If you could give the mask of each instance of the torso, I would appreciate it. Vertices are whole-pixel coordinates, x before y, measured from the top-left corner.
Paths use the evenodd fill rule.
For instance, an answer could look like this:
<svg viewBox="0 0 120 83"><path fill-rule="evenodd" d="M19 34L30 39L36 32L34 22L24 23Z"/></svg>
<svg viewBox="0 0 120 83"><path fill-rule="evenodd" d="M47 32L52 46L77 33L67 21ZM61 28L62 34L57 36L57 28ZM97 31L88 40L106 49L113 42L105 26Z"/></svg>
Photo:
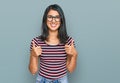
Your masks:
<svg viewBox="0 0 120 83"><path fill-rule="evenodd" d="M54 44L54 45L44 41L40 41L42 40L37 37L33 39L36 43L37 46L41 46L42 50L42 53L40 57L40 68L38 73L40 73L38 74L49 79L55 79L59 78L63 76L67 73L66 62L67 58L67 54L66 54L64 46L66 45L58 43ZM69 37L68 42L69 44L71 39Z"/></svg>

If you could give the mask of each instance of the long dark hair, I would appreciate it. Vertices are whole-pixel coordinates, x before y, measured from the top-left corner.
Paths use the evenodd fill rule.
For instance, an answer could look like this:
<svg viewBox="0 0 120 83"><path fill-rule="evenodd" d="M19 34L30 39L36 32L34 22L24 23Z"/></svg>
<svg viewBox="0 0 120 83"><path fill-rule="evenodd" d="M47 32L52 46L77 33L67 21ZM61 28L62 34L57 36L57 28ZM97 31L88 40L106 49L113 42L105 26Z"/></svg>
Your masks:
<svg viewBox="0 0 120 83"><path fill-rule="evenodd" d="M40 37L42 40L43 41L47 40L48 35L49 35L47 23L46 24L47 20L47 17L48 13L51 9L57 11L59 14L61 19L61 23L59 28L58 31L58 37L60 41L60 43L61 43L65 44L68 38L67 31L66 30L66 26L65 17L63 11L59 5L55 4L48 6L45 11L43 16L42 25L42 33Z"/></svg>

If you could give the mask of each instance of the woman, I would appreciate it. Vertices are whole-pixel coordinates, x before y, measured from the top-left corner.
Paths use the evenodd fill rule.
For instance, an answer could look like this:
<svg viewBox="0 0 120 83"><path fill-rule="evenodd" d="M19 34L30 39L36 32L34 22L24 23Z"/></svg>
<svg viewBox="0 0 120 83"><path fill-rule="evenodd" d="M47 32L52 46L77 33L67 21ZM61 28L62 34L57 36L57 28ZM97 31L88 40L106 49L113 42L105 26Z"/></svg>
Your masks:
<svg viewBox="0 0 120 83"><path fill-rule="evenodd" d="M68 36L66 29L65 19L64 14L60 6L56 4L55 4L47 7L44 13L42 24L42 33L40 36L33 38L31 44L30 49L31 53L30 54L30 59L29 68L30 72L34 75L38 70L38 75L36 81L36 83L68 83L67 76L67 69L69 72L73 72L74 68L75 70L77 57L77 52L74 46L74 39L73 41L72 37ZM38 58L40 61L40 68L38 68Z"/></svg>

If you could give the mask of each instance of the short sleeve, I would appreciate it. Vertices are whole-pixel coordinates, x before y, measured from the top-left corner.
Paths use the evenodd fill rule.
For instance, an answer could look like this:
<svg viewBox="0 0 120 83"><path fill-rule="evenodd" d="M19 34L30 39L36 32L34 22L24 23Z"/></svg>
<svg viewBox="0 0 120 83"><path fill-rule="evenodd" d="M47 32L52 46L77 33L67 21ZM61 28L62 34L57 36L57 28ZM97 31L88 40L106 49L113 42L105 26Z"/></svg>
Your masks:
<svg viewBox="0 0 120 83"><path fill-rule="evenodd" d="M67 40L67 44L70 45L71 45L72 41L73 41L75 47L75 42L73 38L69 36Z"/></svg>
<svg viewBox="0 0 120 83"><path fill-rule="evenodd" d="M37 45L38 47L38 42L36 38L34 38L31 40L30 47L30 52L32 50L33 44L32 42L34 42L36 47Z"/></svg>

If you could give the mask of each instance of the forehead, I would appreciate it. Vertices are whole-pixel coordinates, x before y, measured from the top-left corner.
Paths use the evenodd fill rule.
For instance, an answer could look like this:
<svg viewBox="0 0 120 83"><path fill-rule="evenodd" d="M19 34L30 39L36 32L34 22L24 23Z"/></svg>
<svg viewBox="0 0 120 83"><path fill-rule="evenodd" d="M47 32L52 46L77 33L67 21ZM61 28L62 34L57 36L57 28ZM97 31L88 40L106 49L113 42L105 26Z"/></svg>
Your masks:
<svg viewBox="0 0 120 83"><path fill-rule="evenodd" d="M55 10L52 10L52 8L48 13L48 15L52 15L55 16L60 14Z"/></svg>

